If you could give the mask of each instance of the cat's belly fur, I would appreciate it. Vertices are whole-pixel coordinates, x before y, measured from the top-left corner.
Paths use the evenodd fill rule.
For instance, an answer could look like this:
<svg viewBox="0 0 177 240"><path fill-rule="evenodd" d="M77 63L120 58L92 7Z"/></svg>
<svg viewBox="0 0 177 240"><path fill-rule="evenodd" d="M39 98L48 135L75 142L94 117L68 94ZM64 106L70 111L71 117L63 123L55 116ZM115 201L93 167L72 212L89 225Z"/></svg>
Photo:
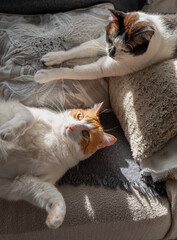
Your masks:
<svg viewBox="0 0 177 240"><path fill-rule="evenodd" d="M45 181L49 182L53 184L61 177L66 170L65 168L64 170L64 166L62 166L57 163L50 161L50 159L44 158L43 161L38 159L32 159L29 153L19 152L21 151L15 153L15 156L10 155L7 160L3 161L0 165L0 178L7 178L14 179L19 176L25 175L29 175L37 177Z"/></svg>

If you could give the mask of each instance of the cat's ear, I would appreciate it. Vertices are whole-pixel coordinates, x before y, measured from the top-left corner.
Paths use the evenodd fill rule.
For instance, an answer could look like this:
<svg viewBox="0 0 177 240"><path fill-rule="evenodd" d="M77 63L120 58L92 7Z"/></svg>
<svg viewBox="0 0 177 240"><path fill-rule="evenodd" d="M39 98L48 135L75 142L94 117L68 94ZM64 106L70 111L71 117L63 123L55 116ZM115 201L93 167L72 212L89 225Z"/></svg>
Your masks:
<svg viewBox="0 0 177 240"><path fill-rule="evenodd" d="M104 104L104 102L100 102L102 103L95 104L93 108L93 110L98 117L99 114L101 109L103 104Z"/></svg>
<svg viewBox="0 0 177 240"><path fill-rule="evenodd" d="M138 44L141 44L145 42L149 42L151 39L155 31L153 26L150 24L146 26L143 26L135 33L133 37L135 42Z"/></svg>
<svg viewBox="0 0 177 240"><path fill-rule="evenodd" d="M124 18L126 14L127 13L123 13L125 12L115 10L109 9L109 11L110 11L113 18L113 19L117 21L119 18Z"/></svg>
<svg viewBox="0 0 177 240"><path fill-rule="evenodd" d="M149 43L155 31L154 26L148 23L142 22L139 24L141 24L138 28L138 30L131 35L130 36L130 40L128 42L127 48L130 48L130 53L133 53L135 55L140 55L146 52L147 49L149 45Z"/></svg>
<svg viewBox="0 0 177 240"><path fill-rule="evenodd" d="M103 133L102 141L99 143L98 148L99 149L109 146L113 144L117 141L117 138L116 138L112 135L105 133Z"/></svg>

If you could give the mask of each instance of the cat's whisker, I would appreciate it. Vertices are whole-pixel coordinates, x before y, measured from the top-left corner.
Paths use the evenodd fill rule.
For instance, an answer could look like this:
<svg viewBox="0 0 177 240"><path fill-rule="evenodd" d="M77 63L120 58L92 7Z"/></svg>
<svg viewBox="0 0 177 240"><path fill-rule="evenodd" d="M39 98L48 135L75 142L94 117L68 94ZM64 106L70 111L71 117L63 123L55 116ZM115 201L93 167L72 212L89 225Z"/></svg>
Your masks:
<svg viewBox="0 0 177 240"><path fill-rule="evenodd" d="M99 45L99 52L100 51L106 52L106 48L104 47L100 47ZM97 50L98 47L96 46L92 48L96 48Z"/></svg>
<svg viewBox="0 0 177 240"><path fill-rule="evenodd" d="M65 106L64 108L64 104L60 104L60 106L58 105L57 104L58 101L59 103L58 99L54 98L56 99L56 103L55 101L54 104L56 108L57 111L59 112L66 111Z"/></svg>
<svg viewBox="0 0 177 240"><path fill-rule="evenodd" d="M57 112L61 112L64 111L63 107L64 106L60 105L61 107L60 109L59 105L56 105L58 104L54 101L51 102L51 103Z"/></svg>
<svg viewBox="0 0 177 240"><path fill-rule="evenodd" d="M105 109L99 112L101 113L98 115L102 115L100 114L110 111L109 109Z"/></svg>
<svg viewBox="0 0 177 240"><path fill-rule="evenodd" d="M54 106L53 103L47 102L49 103L42 101L39 100L38 102L41 104L41 107L46 107L46 108L54 110Z"/></svg>
<svg viewBox="0 0 177 240"><path fill-rule="evenodd" d="M104 129L104 132L108 132L113 130L119 128L119 126L115 126L115 127L108 129Z"/></svg>
<svg viewBox="0 0 177 240"><path fill-rule="evenodd" d="M37 94L39 94L43 92L48 90L48 86L45 86L48 84L43 84L38 88L40 89L36 89L38 90L32 93L31 92L31 96Z"/></svg>
<svg viewBox="0 0 177 240"><path fill-rule="evenodd" d="M96 40L95 41L96 46L94 47L101 49L99 50L104 50L102 51L106 52L106 48L105 45L102 44Z"/></svg>
<svg viewBox="0 0 177 240"><path fill-rule="evenodd" d="M93 46L92 49L95 49L93 48L98 49L99 47L99 51L105 53L106 52L106 48L104 47L102 47L98 45L99 46Z"/></svg>

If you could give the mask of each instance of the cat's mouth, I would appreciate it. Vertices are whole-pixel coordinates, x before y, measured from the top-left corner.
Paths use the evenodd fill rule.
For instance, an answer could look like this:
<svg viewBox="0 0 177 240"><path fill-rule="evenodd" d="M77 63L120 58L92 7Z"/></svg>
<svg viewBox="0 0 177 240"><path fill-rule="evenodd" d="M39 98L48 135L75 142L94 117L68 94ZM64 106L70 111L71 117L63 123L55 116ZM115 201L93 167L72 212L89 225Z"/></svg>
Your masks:
<svg viewBox="0 0 177 240"><path fill-rule="evenodd" d="M70 126L66 126L64 129L64 136L69 137L71 138L73 133L74 131L75 133L75 130L79 127L76 125L68 125Z"/></svg>

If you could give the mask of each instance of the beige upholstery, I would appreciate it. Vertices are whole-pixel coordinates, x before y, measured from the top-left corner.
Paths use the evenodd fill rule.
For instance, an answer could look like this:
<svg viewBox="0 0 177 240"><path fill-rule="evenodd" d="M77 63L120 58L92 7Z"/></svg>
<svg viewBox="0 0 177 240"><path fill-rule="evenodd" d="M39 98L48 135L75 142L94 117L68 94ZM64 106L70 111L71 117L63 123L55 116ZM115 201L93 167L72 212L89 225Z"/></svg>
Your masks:
<svg viewBox="0 0 177 240"><path fill-rule="evenodd" d="M166 186L167 190L168 197L171 207L171 226L169 231L167 235L166 234L166 239L177 239L177 181L173 180L167 180Z"/></svg>
<svg viewBox="0 0 177 240"><path fill-rule="evenodd" d="M167 198L159 198L147 197L134 190L132 194L123 191L118 188L114 190L103 187L87 186L83 185L76 187L67 185L59 187L66 201L67 209L66 217L63 226L56 230L49 230L45 225L45 221L46 213L43 211L25 202L15 202L0 201L1 216L0 233L0 240L9 240L32 239L53 240L57 239L64 240L112 240L116 239L125 240L131 239L136 240L152 240L163 239L170 228L171 222L170 208Z"/></svg>

